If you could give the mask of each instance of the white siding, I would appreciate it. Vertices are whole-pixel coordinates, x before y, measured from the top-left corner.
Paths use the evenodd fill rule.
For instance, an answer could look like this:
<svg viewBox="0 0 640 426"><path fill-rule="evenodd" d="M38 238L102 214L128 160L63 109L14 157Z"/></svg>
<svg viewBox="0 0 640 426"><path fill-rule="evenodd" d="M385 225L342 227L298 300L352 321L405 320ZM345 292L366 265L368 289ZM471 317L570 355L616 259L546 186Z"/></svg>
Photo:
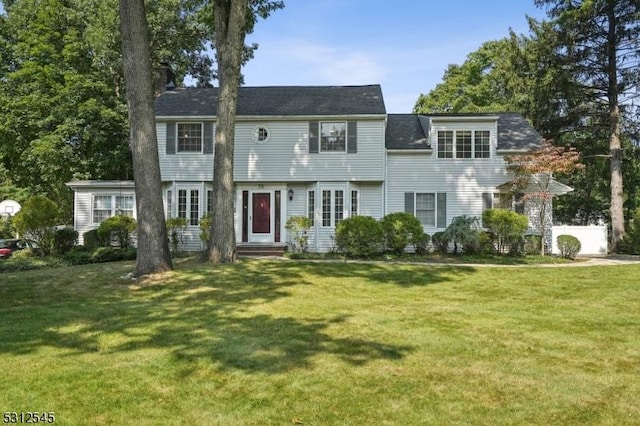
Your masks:
<svg viewBox="0 0 640 426"><path fill-rule="evenodd" d="M191 153L184 153L166 154L166 132L167 126L165 122L157 122L156 128L158 144L159 160L161 172L161 180L166 181L212 181L213 177L213 154Z"/></svg>
<svg viewBox="0 0 640 426"><path fill-rule="evenodd" d="M387 153L386 202L386 214L404 211L405 192L422 193L447 193L446 224L450 223L453 217L463 215L481 216L483 207L482 192L497 192L496 187L509 180L503 157L496 154L496 123L446 123L446 125L437 124L432 128L431 139L433 153L395 153L391 151ZM437 130L490 130L491 158L481 159L465 159L437 158ZM425 227L425 232L432 234L445 228Z"/></svg>
<svg viewBox="0 0 640 426"><path fill-rule="evenodd" d="M92 223L93 195L115 195L134 196L134 192L132 189L122 190L118 188L79 188L75 190L74 213L74 228L78 233L78 244L84 244L84 238L83 234L88 231L99 228L99 224ZM135 219L136 216L135 205L133 214Z"/></svg>
<svg viewBox="0 0 640 426"><path fill-rule="evenodd" d="M256 182L267 181L282 182L330 180L367 181L381 181L383 177L384 153L384 120L359 120L357 126L357 153L339 153L333 152L309 153L309 121L240 122L236 126L236 142L234 156L234 181L239 182ZM258 126L265 126L269 132L269 139L264 142L253 142L253 134Z"/></svg>

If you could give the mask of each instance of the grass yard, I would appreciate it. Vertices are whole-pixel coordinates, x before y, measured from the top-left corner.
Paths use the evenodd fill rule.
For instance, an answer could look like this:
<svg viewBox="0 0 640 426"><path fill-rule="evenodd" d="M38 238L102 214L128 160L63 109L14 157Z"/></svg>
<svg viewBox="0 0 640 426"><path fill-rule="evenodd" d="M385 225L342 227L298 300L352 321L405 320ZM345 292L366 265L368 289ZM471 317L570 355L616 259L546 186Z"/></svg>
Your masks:
<svg viewBox="0 0 640 426"><path fill-rule="evenodd" d="M0 274L0 408L3 412L55 412L55 425L168 425L191 424L220 425L288 425L551 424L640 424L640 265L589 267L492 267L243 260L237 264L219 266L183 261L176 270L137 285L120 277L132 270L132 263L126 262Z"/></svg>

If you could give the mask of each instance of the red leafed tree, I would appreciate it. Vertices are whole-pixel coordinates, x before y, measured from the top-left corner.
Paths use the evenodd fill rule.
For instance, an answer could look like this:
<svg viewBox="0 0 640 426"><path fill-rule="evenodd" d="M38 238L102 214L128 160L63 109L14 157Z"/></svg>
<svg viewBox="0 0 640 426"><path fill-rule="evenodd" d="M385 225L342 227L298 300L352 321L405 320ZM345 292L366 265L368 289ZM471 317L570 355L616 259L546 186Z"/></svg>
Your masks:
<svg viewBox="0 0 640 426"><path fill-rule="evenodd" d="M540 149L527 153L506 157L507 168L516 177L512 182L512 192L524 193L522 201L532 200L539 204L539 224L542 237L540 244L541 255L545 255L545 236L547 232L546 220L547 210L553 197L558 194L553 187L556 182L553 178L554 174L564 174L579 170L585 167L580 162L580 153L573 148L567 148L553 145L550 141L545 141Z"/></svg>

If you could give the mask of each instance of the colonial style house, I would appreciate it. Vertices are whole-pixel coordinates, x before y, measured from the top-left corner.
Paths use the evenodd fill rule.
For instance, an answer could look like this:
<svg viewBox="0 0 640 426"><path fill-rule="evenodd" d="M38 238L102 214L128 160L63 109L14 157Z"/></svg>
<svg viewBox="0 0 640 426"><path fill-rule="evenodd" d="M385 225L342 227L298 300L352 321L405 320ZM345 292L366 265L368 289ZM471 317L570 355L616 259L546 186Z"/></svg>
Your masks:
<svg viewBox="0 0 640 426"><path fill-rule="evenodd" d="M239 248L251 245L285 246L287 242L286 222L290 216L305 215L313 221L310 237L310 251L325 252L332 249L335 226L341 220L356 215L368 215L378 219L391 212L406 211L416 216L429 234L444 230L454 217L461 215L481 216L483 209L502 206L527 212L531 208L500 191L500 186L511 180L503 157L539 147L541 138L522 116L513 113L420 115L416 114L387 114L380 85L363 86L273 87L240 87L237 113L234 160L236 238ZM156 125L166 217L184 217L188 222L185 250L202 250L199 222L212 208L213 161L218 89L214 88L178 88L161 93L156 102ZM80 234L96 227L105 219L116 214L135 215L134 186L132 181L80 181L67 184L75 191L74 227ZM560 193L571 189L559 186Z"/></svg>

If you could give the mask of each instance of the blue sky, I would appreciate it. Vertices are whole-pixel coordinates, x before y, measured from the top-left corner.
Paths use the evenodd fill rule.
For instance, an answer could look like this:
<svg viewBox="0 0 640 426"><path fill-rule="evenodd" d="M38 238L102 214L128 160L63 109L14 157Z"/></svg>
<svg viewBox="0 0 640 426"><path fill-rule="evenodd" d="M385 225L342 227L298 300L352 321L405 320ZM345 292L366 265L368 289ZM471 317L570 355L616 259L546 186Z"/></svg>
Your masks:
<svg viewBox="0 0 640 426"><path fill-rule="evenodd" d="M544 11L535 7L533 0L284 0L286 6L267 19L258 23L254 33L248 36L247 42L260 44L253 60L244 67L245 84L255 86L282 85L346 85L381 84L388 113L410 113L420 93L427 93L439 83L449 63L461 64L469 53L477 49L483 42L507 36L510 27L518 33L528 33L526 15L540 19L545 17Z"/></svg>
<svg viewBox="0 0 640 426"><path fill-rule="evenodd" d="M258 24L255 31L246 41L260 44L255 56L243 69L246 85L256 86L271 85L344 85L381 84L388 113L410 113L420 93L427 93L441 81L444 71L450 63L461 64L470 52L475 51L483 42L507 36L510 27L518 33L528 33L526 15L540 19L545 17L544 10L536 8L532 0L306 0L285 0L286 7Z"/></svg>

